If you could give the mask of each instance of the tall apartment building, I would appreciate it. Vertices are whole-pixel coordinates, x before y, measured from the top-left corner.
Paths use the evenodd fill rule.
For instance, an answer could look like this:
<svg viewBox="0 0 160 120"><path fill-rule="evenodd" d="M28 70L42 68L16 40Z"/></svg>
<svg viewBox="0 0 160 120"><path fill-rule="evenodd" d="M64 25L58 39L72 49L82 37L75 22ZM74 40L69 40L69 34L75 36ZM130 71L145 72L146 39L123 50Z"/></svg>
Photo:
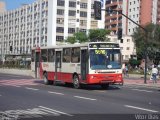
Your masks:
<svg viewBox="0 0 160 120"><path fill-rule="evenodd" d="M104 17L105 12L102 13L102 20L98 21L94 19L94 13L93 6L94 0L38 0L33 3L28 5L24 5L21 7L14 10L4 12L0 14L0 38L2 49L0 50L1 58L4 58L5 55L13 55L26 54L30 54L31 50L32 47L41 46L48 46L55 45L59 42L63 41L69 36L73 35L75 32L80 31L85 32L87 33L89 29L99 28L103 28L104 26ZM10 51L10 50L10 46L12 46L14 50Z"/></svg>
<svg viewBox="0 0 160 120"><path fill-rule="evenodd" d="M113 34L116 34L119 27L120 29L122 26L122 15L117 12L106 12L105 19L105 28L112 31ZM123 1L124 0L106 0L106 10L116 10L120 12L122 12L122 6L121 8Z"/></svg>
<svg viewBox="0 0 160 120"><path fill-rule="evenodd" d="M160 0L128 0L125 2L123 2L123 12L126 13L127 16L139 24L143 26L149 23L159 24L160 22ZM137 26L133 23L131 21L127 20L126 20L123 16L122 21L128 23L123 25L124 33L124 34L131 35L132 35L134 31Z"/></svg>
<svg viewBox="0 0 160 120"><path fill-rule="evenodd" d="M160 24L160 0L153 0L152 13L152 22L155 24Z"/></svg>

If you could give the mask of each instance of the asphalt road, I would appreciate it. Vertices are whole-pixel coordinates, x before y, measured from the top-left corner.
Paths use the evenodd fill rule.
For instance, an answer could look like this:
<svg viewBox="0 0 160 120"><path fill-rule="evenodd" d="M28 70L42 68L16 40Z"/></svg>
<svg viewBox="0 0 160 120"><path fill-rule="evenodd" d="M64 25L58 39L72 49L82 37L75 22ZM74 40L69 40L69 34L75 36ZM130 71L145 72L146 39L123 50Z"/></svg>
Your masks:
<svg viewBox="0 0 160 120"><path fill-rule="evenodd" d="M84 86L83 89L75 89L70 86L59 85L59 86L48 85L44 85L42 80L38 80L31 78L33 77L15 75L7 74L0 74L0 120L3 120L9 118L15 120L19 119L34 120L63 119L71 119L78 120L83 119L90 120L88 119L97 120L105 119L112 120L128 120L128 119L132 120L141 119L145 118L145 120L160 120L160 91L156 89L150 88L144 87L146 88L135 86L111 86L106 91L99 86Z"/></svg>

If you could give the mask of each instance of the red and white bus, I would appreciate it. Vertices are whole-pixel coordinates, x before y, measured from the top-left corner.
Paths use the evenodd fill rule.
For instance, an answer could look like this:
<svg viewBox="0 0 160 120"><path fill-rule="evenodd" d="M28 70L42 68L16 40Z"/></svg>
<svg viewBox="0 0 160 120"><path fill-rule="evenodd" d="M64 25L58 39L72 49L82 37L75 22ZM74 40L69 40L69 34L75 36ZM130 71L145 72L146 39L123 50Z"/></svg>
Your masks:
<svg viewBox="0 0 160 120"><path fill-rule="evenodd" d="M77 44L69 44L56 46L48 47L43 47L33 48L32 51L32 57L31 68L35 73L35 77L43 78L45 84L60 82L63 83L73 83L74 87L76 88L80 88L81 84L94 84L92 85L98 84L102 86L103 88L107 88L110 84L123 84L122 72L121 55L121 51L118 43L108 42L89 42L91 43Z"/></svg>

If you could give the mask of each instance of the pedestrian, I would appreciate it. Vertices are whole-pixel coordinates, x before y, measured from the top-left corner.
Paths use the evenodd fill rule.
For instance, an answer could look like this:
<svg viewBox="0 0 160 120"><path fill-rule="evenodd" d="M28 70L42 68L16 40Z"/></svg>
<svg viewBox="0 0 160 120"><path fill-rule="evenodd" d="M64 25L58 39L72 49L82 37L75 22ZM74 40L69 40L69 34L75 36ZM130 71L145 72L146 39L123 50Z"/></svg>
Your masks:
<svg viewBox="0 0 160 120"><path fill-rule="evenodd" d="M158 69L157 70L156 65L154 65L154 67L152 69L152 75L151 73L152 77L153 83L157 83L157 81Z"/></svg>
<svg viewBox="0 0 160 120"><path fill-rule="evenodd" d="M127 78L128 76L129 78L128 70L128 66L126 64L125 69Z"/></svg>

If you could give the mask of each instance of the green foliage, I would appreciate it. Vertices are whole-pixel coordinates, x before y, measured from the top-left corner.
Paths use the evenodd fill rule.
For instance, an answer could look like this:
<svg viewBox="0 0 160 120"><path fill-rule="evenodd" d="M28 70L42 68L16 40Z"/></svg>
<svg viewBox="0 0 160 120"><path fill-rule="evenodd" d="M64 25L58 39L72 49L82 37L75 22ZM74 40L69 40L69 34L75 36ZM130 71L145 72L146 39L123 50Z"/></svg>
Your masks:
<svg viewBox="0 0 160 120"><path fill-rule="evenodd" d="M83 42L87 42L88 41L88 37L87 37L86 33L82 32L78 32L74 34L75 39L79 41L78 42L82 43Z"/></svg>
<svg viewBox="0 0 160 120"><path fill-rule="evenodd" d="M74 33L74 35L67 38L65 41L70 43L73 44L77 42L81 43L84 42L89 42L89 38L91 42L98 41L107 41L106 36L106 35L110 34L110 31L109 30L101 29L91 29L90 31L89 29L89 33L88 37L87 34L83 32L78 32Z"/></svg>
<svg viewBox="0 0 160 120"><path fill-rule="evenodd" d="M140 64L140 60L132 59L131 60L130 58L129 63L134 69L136 67L134 66L139 66Z"/></svg>
<svg viewBox="0 0 160 120"><path fill-rule="evenodd" d="M68 42L72 44L76 43L76 39L73 35L72 37L68 37L66 40L66 42Z"/></svg>
<svg viewBox="0 0 160 120"><path fill-rule="evenodd" d="M111 33L109 32L111 31L104 29L90 29L89 32L89 38L91 42L98 41L106 41L106 35Z"/></svg>
<svg viewBox="0 0 160 120"><path fill-rule="evenodd" d="M146 33L143 29L139 28L136 28L135 32L133 33L133 37L135 41L137 53L137 58L139 59L143 59L144 57L144 52L147 52L148 58L151 60L155 60L156 57L157 59L157 55L156 53L160 51L160 25L157 24L157 25L150 23L152 24L148 24L145 26L144 27L147 31L147 35ZM144 46L146 45L147 47Z"/></svg>

